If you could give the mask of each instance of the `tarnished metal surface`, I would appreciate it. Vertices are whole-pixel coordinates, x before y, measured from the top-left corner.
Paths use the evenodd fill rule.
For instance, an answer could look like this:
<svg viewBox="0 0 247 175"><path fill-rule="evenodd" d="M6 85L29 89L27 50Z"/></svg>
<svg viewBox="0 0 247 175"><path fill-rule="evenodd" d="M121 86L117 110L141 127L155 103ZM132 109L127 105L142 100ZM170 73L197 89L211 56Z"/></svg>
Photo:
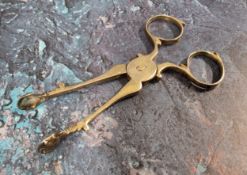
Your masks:
<svg viewBox="0 0 247 175"><path fill-rule="evenodd" d="M247 94L246 50L247 34L247 2L243 0L237 2L232 0L210 1L197 0L189 1L161 1L157 0L133 1L96 0L86 1L74 0L70 1L56 0L45 1L17 0L1 0L0 5L0 100L1 107L0 116L0 174L83 174L87 175L104 174L156 175L163 174L207 174L211 175L226 174L247 175L247 138ZM40 106L35 110L27 112L17 109L17 101L20 96L28 92L32 92L48 90L56 86L56 82L72 83L87 79L100 74L115 64L126 62L141 50L150 51L151 47L143 31L143 23L149 16L164 13L178 17L186 22L185 32L182 40L174 46L163 48L157 62L172 61L179 64L190 52L197 49L214 50L221 54L226 68L226 76L222 85L212 91L206 92L197 91L191 87L187 80L176 74L171 73L163 77L161 81L146 85L139 95L123 101L112 107L99 117L94 123L91 130L86 133L79 133L64 141L62 146L49 155L40 155L36 150L36 146L44 136L56 130L65 128L69 123L78 121L102 104L124 84L125 80L116 81L102 86L91 88L49 101ZM206 80L210 74L209 65L198 62L205 67L199 70L197 66L192 68Z"/></svg>

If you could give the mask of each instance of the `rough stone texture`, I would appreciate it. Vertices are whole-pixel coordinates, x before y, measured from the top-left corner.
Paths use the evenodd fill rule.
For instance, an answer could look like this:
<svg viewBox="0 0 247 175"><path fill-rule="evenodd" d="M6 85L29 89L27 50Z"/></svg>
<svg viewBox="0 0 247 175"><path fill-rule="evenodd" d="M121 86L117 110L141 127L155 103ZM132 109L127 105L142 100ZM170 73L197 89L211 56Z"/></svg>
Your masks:
<svg viewBox="0 0 247 175"><path fill-rule="evenodd" d="M0 0L0 7L0 175L27 175L31 174L38 175L58 174L112 175L169 175L182 174L225 175L247 175L247 169L247 88L247 58L247 0L241 0L135 0L42 0ZM192 87L189 82L180 75L170 72L159 81L145 85L144 89L136 96L118 103L105 112L93 123L89 132L82 132L75 134L67 139L53 152L47 155L42 155L36 152L37 145L45 136L68 125L81 119L103 103L128 81L122 79L100 86L96 86L51 100L39 106L36 110L28 111L20 111L16 105L18 97L28 92L38 92L54 88L58 82L72 83L86 80L102 73L113 65L120 63L126 63L139 52L144 53L151 50L151 46L144 32L144 22L148 17L161 13L169 14L186 21L186 29L182 40L175 45L161 48L157 62L171 61L178 64L191 52L198 49L215 50L222 55L226 69L226 75L223 83L217 88L211 91L199 91ZM198 66L193 66L194 71L204 78L210 77L210 67L204 62L200 62Z"/></svg>

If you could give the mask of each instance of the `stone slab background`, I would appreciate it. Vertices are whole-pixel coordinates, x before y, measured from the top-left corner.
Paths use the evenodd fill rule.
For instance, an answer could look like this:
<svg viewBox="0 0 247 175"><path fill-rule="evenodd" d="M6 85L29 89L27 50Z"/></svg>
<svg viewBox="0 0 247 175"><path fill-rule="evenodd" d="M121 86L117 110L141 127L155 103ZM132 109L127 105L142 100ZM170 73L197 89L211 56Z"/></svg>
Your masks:
<svg viewBox="0 0 247 175"><path fill-rule="evenodd" d="M247 71L247 0L102 0L0 0L0 170L0 175L48 175L52 174L63 175L75 174L92 175L185 175L189 174L216 175L247 175ZM172 72L166 73L161 80L153 83L146 84L144 88L138 95L120 102L105 112L93 123L89 132L80 132L68 138L53 152L47 155L42 155L37 152L37 144L47 135L81 119L103 103L109 98L128 81L124 78L99 86L95 86L67 95L53 99L41 105L37 109L30 111L22 111L17 108L16 104L19 97L27 92L38 92L53 89L59 82L72 83L86 80L102 73L115 64L126 63L138 53L145 53L151 50L151 46L144 32L144 24L146 19L155 14L167 14L175 16L186 22L185 32L181 41L175 45L161 48L157 62L171 61L175 63L181 63L192 51L200 49L215 50L221 54L226 68L226 74L223 84L211 91L199 91L192 87L188 81L180 75ZM212 69L204 62L200 62L192 68L205 79L211 76Z"/></svg>

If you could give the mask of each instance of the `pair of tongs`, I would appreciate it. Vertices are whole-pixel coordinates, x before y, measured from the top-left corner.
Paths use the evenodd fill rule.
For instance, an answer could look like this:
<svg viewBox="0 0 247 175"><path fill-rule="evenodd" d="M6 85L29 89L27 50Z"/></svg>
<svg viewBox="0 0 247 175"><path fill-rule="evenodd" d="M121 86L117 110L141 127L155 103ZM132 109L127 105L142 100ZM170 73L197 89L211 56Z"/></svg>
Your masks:
<svg viewBox="0 0 247 175"><path fill-rule="evenodd" d="M91 114L86 117L82 120L64 130L56 132L44 139L38 148L38 151L42 153L49 153L59 144L62 139L75 132L82 130L87 131L89 128L88 124L96 118L101 113L109 107L121 99L138 92L142 89L143 83L156 78L162 78L161 73L167 69L171 69L181 73L187 77L196 87L204 89L212 88L218 85L223 80L225 72L222 60L218 53L206 51L198 51L194 52L189 55L186 63L178 65L168 62L157 64L154 61L158 53L158 48L161 44L168 45L176 43L181 37L184 31L184 22L174 17L166 15L158 15L150 18L146 23L146 32L153 44L154 48L152 52L148 54L139 54L127 64L121 64L113 66L110 70L97 77L84 82L68 86L62 83L55 89L41 94L28 94L21 97L18 103L19 108L25 110L33 109L38 105L48 99L86 87L93 84L103 82L110 79L115 79L123 75L128 75L129 81L117 94ZM194 76L189 68L191 60L198 56L205 56L217 63L220 70L220 76L218 80L212 83L203 82L199 80ZM153 35L150 30L150 24L158 20L163 20L176 26L179 30L179 34L175 37L171 39L164 38Z"/></svg>

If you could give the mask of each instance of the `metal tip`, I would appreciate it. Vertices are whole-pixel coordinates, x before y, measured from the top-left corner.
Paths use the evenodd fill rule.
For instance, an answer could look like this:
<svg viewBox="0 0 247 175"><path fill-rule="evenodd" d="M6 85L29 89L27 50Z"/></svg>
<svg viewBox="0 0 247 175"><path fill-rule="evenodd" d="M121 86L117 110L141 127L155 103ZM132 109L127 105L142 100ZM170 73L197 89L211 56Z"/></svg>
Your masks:
<svg viewBox="0 0 247 175"><path fill-rule="evenodd" d="M36 108L36 106L40 104L44 99L44 98L40 96L42 95L29 94L26 95L21 97L18 102L17 104L20 109L24 110L28 110Z"/></svg>
<svg viewBox="0 0 247 175"><path fill-rule="evenodd" d="M61 140L59 136L60 135L56 133L54 134L53 134L45 139L39 144L38 148L38 152L42 154L46 154L52 152L59 144Z"/></svg>

